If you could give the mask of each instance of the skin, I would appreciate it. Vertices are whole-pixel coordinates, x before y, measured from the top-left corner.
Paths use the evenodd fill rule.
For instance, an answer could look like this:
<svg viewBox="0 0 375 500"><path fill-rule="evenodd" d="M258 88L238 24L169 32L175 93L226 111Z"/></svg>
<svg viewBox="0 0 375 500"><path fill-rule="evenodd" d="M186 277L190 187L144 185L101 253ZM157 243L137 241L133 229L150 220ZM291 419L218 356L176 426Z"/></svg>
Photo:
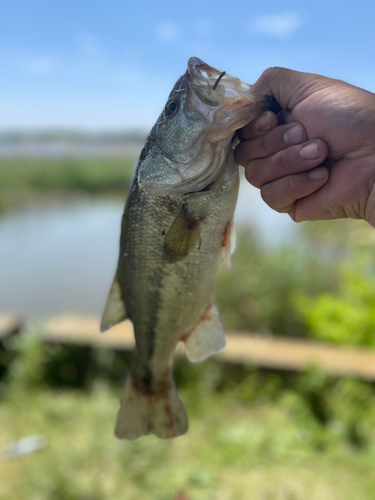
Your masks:
<svg viewBox="0 0 375 500"><path fill-rule="evenodd" d="M239 131L240 142L235 152L236 161L245 167L246 177L251 184L260 189L263 200L276 211L288 213L294 221L319 220L347 218L364 219L375 228L375 94L340 81L313 74L303 73L282 68L268 68L251 88L251 93L274 96L284 110L277 115L267 110L258 120L248 124Z"/></svg>

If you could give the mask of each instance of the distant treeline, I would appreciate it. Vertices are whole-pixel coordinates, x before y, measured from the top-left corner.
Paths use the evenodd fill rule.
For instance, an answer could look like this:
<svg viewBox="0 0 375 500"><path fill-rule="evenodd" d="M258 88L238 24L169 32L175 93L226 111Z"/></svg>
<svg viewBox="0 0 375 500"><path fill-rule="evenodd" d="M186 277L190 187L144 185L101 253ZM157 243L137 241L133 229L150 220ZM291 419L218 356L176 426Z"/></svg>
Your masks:
<svg viewBox="0 0 375 500"><path fill-rule="evenodd" d="M37 158L17 157L1 158L0 154L0 212L5 209L16 206L20 206L33 199L48 195L57 196L75 191L97 194L113 193L117 191L123 195L130 182L136 159L129 157L118 158L114 157L101 158L73 157Z"/></svg>
<svg viewBox="0 0 375 500"><path fill-rule="evenodd" d="M4 130L0 131L0 144L30 142L54 142L59 141L63 142L86 143L107 143L111 144L144 143L147 135L145 131L138 130L134 131L112 131L108 130L104 131L96 131L65 129L54 129L44 130Z"/></svg>

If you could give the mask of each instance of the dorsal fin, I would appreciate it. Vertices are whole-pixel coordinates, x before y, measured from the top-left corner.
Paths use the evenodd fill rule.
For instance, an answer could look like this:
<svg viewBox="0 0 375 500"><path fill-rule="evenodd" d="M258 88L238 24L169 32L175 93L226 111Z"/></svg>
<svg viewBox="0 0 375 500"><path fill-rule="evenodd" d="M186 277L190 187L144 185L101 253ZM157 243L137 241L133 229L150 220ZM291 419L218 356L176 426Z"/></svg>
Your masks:
<svg viewBox="0 0 375 500"><path fill-rule="evenodd" d="M188 334L185 342L186 346L185 351L186 355L191 362L197 362L205 359L223 349L226 345L225 332L223 327L217 310L215 306L211 305L193 330Z"/></svg>
<svg viewBox="0 0 375 500"><path fill-rule="evenodd" d="M100 328L101 332L103 332L107 330L116 324L126 319L127 318L127 314L125 306L123 299L120 285L117 272L116 272L111 288L109 292L102 317Z"/></svg>

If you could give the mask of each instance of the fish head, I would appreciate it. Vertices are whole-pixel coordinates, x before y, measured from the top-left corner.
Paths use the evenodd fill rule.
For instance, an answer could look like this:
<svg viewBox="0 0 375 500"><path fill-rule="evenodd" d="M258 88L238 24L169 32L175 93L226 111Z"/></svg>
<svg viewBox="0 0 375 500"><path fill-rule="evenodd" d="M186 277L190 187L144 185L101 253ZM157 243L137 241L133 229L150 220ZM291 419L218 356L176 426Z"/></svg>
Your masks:
<svg viewBox="0 0 375 500"><path fill-rule="evenodd" d="M221 72L211 67L198 58L194 57L189 59L187 71L175 84L158 120L152 129L141 155L138 166L138 181L141 188L149 195L179 195L202 190L217 177L225 164L228 149L235 131L254 119L267 109L279 110L278 104L272 97L255 95L250 92L250 86L239 79Z"/></svg>

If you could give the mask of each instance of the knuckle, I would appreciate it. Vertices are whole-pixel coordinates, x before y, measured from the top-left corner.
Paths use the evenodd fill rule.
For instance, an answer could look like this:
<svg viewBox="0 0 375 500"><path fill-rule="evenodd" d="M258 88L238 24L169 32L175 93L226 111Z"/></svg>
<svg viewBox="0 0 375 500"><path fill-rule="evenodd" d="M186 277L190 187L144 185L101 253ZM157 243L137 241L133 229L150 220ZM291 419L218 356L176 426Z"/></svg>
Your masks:
<svg viewBox="0 0 375 500"><path fill-rule="evenodd" d="M291 206L290 210L288 212L289 217L295 222L299 222L296 217L296 205L294 202Z"/></svg>
<svg viewBox="0 0 375 500"><path fill-rule="evenodd" d="M267 81L272 74L273 67L270 67L268 68L262 72L259 78L259 81L263 81L263 80Z"/></svg>
<svg viewBox="0 0 375 500"><path fill-rule="evenodd" d="M276 78L282 73L288 70L282 67L274 66L275 67L270 67L265 70L262 75L262 77L264 77L268 79L271 77Z"/></svg>
<svg viewBox="0 0 375 500"><path fill-rule="evenodd" d="M288 213L293 220L295 216L295 201L293 181L291 177L285 177L282 182L264 184L261 189L261 196L264 202L274 210L280 213Z"/></svg>
<svg viewBox="0 0 375 500"><path fill-rule="evenodd" d="M261 146L263 150L267 156L271 155L273 152L272 138L272 134L267 133L263 135L259 137L259 138L261 142Z"/></svg>
<svg viewBox="0 0 375 500"><path fill-rule="evenodd" d="M294 188L291 176L287 176L286 178L285 176L285 190L287 195L289 196L293 194Z"/></svg>
<svg viewBox="0 0 375 500"><path fill-rule="evenodd" d="M272 186L269 185L271 184L266 184L261 187L261 196L263 200L266 204L272 208L275 206L273 192Z"/></svg>
<svg viewBox="0 0 375 500"><path fill-rule="evenodd" d="M236 148L234 152L234 156L236 163L242 166L246 166L247 162L248 164L249 156L247 150L247 141L241 141Z"/></svg>
<svg viewBox="0 0 375 500"><path fill-rule="evenodd" d="M255 165L251 162L246 166L245 175L245 176L248 182L255 187L259 188L261 187L258 174L258 170Z"/></svg>
<svg viewBox="0 0 375 500"><path fill-rule="evenodd" d="M275 165L276 168L281 171L281 174L284 173L288 172L290 170L290 166L289 155L288 149L280 151L273 156L273 161Z"/></svg>
<svg viewBox="0 0 375 500"><path fill-rule="evenodd" d="M320 156L320 161L322 162L327 158L328 154L328 146L325 141L322 140L318 138L319 139L316 139L318 145Z"/></svg>
<svg viewBox="0 0 375 500"><path fill-rule="evenodd" d="M303 222L309 220L309 218L304 217L299 214L297 209L295 209L293 214L293 218L290 214L290 216L295 223L298 223Z"/></svg>

